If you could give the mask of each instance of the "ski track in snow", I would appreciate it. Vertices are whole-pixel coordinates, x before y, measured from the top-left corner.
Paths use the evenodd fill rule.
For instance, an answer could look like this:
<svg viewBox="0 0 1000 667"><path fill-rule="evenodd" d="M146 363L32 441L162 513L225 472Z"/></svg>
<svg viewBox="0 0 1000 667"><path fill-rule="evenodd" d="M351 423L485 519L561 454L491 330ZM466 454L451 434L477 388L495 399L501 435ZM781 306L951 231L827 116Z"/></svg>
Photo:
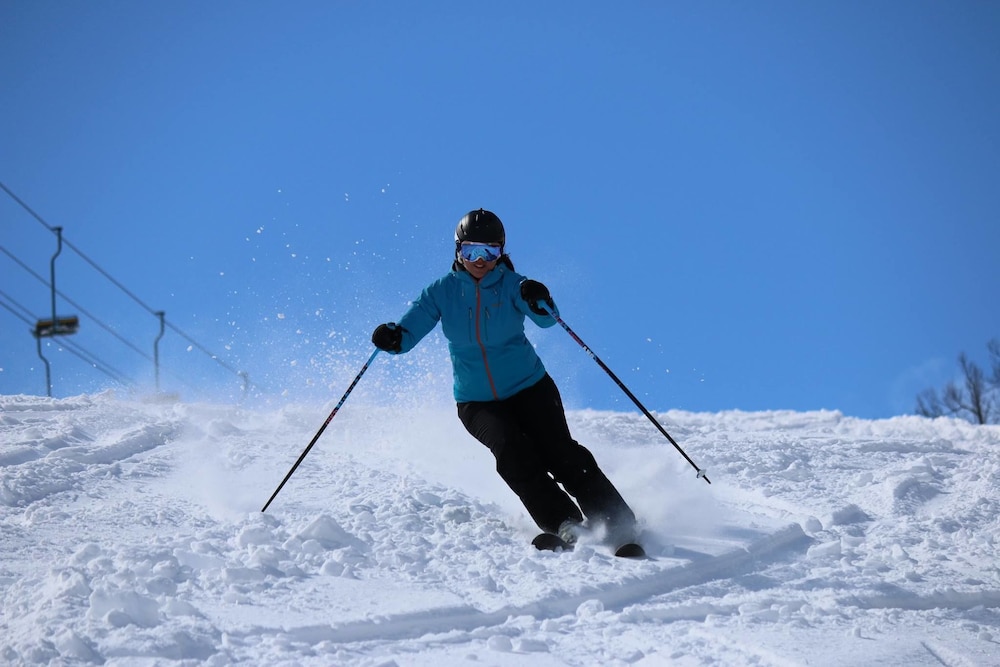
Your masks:
<svg viewBox="0 0 1000 667"><path fill-rule="evenodd" d="M138 664L438 665L472 661L493 665L1000 665L1000 428L910 417L865 422L833 412L663 413L659 419L714 481L705 485L641 415L583 410L568 414L575 437L590 447L643 519L649 560L615 559L603 545L584 542L572 553L536 552L528 543L536 530L496 477L488 453L461 431L452 409L396 410L349 405L339 415L265 515L258 510L316 431L329 408L242 409L229 406L141 403L105 394L59 400L0 395L0 662L13 665Z"/></svg>

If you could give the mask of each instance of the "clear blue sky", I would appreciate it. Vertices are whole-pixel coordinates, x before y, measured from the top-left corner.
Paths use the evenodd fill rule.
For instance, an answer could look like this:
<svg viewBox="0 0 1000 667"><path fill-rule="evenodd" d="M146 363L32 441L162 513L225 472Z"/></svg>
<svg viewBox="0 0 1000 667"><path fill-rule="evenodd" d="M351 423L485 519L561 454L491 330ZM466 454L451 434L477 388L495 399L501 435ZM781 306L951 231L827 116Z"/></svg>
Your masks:
<svg viewBox="0 0 1000 667"><path fill-rule="evenodd" d="M959 351L983 360L986 342L1000 333L1000 3L975 1L821 2L81 2L0 0L0 181L152 310L236 369L247 371L258 392L295 399L338 398L370 351L370 329L402 314L409 299L449 268L454 224L468 209L486 207L503 218L516 268L550 287L565 320L652 410L833 409L868 418L912 412L916 392L951 379ZM139 385L151 385L156 319L68 248L57 261L58 289L146 355L140 355L60 297L59 314L81 314L82 325L72 341ZM51 314L49 290L5 253L0 256L0 393L45 393L44 372L26 321ZM632 405L562 330L529 331L572 408L625 409ZM381 359L371 385L388 401L407 396L446 402L451 374L438 336L409 359ZM164 389L226 399L240 382L170 328L161 346ZM7 194L0 191L1 246L47 280L56 237ZM46 340L56 396L98 391L111 380Z"/></svg>

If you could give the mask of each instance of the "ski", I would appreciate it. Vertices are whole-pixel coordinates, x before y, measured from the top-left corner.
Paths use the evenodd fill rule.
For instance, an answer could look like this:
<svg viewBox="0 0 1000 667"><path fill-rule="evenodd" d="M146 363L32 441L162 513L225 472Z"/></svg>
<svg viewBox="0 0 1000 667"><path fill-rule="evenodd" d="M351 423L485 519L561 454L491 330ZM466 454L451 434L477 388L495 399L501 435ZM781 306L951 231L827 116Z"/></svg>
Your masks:
<svg viewBox="0 0 1000 667"><path fill-rule="evenodd" d="M573 551L573 544L567 542L557 535L552 533L541 533L532 540L532 544L536 549L544 551Z"/></svg>
<svg viewBox="0 0 1000 667"><path fill-rule="evenodd" d="M647 557L647 555L643 547L636 543L627 543L620 546L616 549L614 554L616 557L636 559L643 559Z"/></svg>
<svg viewBox="0 0 1000 667"><path fill-rule="evenodd" d="M557 551L569 552L573 551L574 545L564 540L560 537L552 533L541 533L532 540L532 546L541 551L548 551L559 552ZM627 543L614 548L614 554L616 557L633 559L643 559L647 558L647 554L642 546L636 543Z"/></svg>

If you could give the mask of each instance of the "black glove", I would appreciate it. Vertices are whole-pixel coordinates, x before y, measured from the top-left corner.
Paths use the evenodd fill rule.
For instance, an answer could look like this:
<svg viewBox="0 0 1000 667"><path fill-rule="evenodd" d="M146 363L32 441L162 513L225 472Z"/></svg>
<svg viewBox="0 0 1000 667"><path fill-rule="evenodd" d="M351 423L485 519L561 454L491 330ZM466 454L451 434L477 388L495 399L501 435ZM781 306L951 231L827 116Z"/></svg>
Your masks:
<svg viewBox="0 0 1000 667"><path fill-rule="evenodd" d="M545 285L535 280L527 279L520 283L520 292L522 297L527 303L532 312L541 315L549 315L549 313L540 306L538 302L542 301L546 303L550 309L554 310L554 304L551 298L549 291Z"/></svg>
<svg viewBox="0 0 1000 667"><path fill-rule="evenodd" d="M404 329L395 323L391 322L386 324L380 324L374 331L371 339L373 344L382 351L397 353L401 352L401 346L403 333Z"/></svg>

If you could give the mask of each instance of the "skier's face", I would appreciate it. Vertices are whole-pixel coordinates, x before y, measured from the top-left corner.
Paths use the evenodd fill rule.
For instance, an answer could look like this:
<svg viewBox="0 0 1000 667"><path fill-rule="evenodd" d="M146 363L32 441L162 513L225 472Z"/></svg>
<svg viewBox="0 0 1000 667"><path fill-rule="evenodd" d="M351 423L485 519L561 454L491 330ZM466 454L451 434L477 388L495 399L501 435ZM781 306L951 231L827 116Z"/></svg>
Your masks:
<svg viewBox="0 0 1000 667"><path fill-rule="evenodd" d="M480 257L473 262L470 261L463 258L462 260L464 268L477 280L479 280L489 273L496 265L498 260L487 261Z"/></svg>
<svg viewBox="0 0 1000 667"><path fill-rule="evenodd" d="M492 270L501 256L503 251L501 243L472 242L462 242L458 247L458 254L465 268L477 281Z"/></svg>

